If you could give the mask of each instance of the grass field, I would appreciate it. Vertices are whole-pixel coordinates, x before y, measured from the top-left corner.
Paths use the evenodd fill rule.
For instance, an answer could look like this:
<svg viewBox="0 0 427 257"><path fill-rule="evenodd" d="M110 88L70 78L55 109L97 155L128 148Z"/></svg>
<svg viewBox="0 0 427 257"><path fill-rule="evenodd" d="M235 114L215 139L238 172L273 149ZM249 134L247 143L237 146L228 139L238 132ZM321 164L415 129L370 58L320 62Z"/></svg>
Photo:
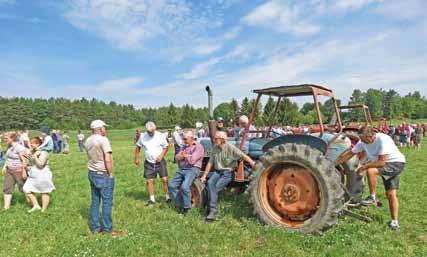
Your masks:
<svg viewBox="0 0 427 257"><path fill-rule="evenodd" d="M404 149L408 164L403 174L399 194L401 207L400 220L401 230L397 232L391 231L386 227L389 217L388 205L385 199L381 182L378 193L384 205L380 208L371 207L360 211L373 218L374 222L368 224L346 217L340 218L339 223L323 236L303 235L296 233L289 233L279 228L262 225L253 214L246 194L236 197L228 197L221 200L219 218L217 222L208 224L203 221L199 210L193 209L189 216L182 217L172 208L164 202L159 182L156 186L160 203L156 208L144 208L147 196L141 168L133 165L133 130L108 132L114 152L116 183L114 205L114 228L124 232L124 236L114 239L108 236L89 234L88 223L90 193L86 167L86 155L78 152L74 136L71 145L72 152L68 155L53 155L51 159L51 167L57 189L52 195L52 203L47 213L26 214L29 207L22 194L15 192L12 208L7 211L0 211L0 256L194 256L376 256L427 256L427 221L426 217L427 189L427 147L420 150ZM170 175L175 173L176 167L171 161L171 150L168 159Z"/></svg>

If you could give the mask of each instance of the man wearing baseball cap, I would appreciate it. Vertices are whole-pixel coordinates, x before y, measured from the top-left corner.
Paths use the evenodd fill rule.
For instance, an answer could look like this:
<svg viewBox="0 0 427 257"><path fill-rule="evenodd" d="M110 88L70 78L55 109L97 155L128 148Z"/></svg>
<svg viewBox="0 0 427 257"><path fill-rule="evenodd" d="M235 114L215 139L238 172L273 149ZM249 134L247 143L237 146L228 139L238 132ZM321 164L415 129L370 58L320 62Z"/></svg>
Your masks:
<svg viewBox="0 0 427 257"><path fill-rule="evenodd" d="M217 131L226 131L226 128L224 126L224 119L222 117L218 117L217 120L217 127L216 125Z"/></svg>
<svg viewBox="0 0 427 257"><path fill-rule="evenodd" d="M88 157L88 177L91 189L90 225L91 232L96 233L100 232L114 236L118 236L118 232L113 231L112 216L113 196L115 183L113 173L113 161L111 145L106 135L106 128L107 124L101 120L95 120L91 122L90 127L92 131L92 135L87 139L85 145ZM102 200L102 220L103 226L102 228L99 222L99 204Z"/></svg>

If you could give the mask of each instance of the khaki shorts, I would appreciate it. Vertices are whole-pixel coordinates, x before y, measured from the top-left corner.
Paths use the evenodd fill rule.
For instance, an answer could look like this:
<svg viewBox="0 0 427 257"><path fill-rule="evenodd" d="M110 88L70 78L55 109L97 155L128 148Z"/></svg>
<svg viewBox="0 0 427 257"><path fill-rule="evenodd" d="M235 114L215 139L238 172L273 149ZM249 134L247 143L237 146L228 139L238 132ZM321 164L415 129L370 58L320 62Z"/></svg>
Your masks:
<svg viewBox="0 0 427 257"><path fill-rule="evenodd" d="M3 192L5 194L12 194L14 189L15 184L18 184L18 187L21 192L23 192L23 190L22 189L25 182L23 178L22 177L22 173L20 172L11 172L7 171L5 175L4 181Z"/></svg>

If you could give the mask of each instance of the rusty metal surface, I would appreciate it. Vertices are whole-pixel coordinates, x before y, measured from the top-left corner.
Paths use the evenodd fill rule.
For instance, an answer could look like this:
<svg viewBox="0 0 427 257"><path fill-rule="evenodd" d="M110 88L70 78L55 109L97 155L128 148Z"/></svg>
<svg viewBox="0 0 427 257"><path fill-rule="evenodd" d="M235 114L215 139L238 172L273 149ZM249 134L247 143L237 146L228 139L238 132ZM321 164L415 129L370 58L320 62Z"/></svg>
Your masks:
<svg viewBox="0 0 427 257"><path fill-rule="evenodd" d="M195 185L192 185L190 189L191 189L191 204L193 207L197 206L198 202L199 204L200 198L201 197L199 193L199 192L196 187Z"/></svg>
<svg viewBox="0 0 427 257"><path fill-rule="evenodd" d="M370 125L372 122L372 118L369 109L369 107L364 104L352 104L348 105L342 106L337 107L341 110L352 109L363 109L365 120L366 125Z"/></svg>
<svg viewBox="0 0 427 257"><path fill-rule="evenodd" d="M278 99L275 107L271 118L270 121L269 127L266 134L265 134L264 138L266 138L270 136L270 133L272 129L275 118L281 101L282 97L278 97Z"/></svg>
<svg viewBox="0 0 427 257"><path fill-rule="evenodd" d="M263 180L266 186L260 187L265 192L261 192L265 199L264 204L268 204L269 208L266 209L272 217L276 217L276 220L282 224L287 226L296 227L302 224L308 219L312 217L318 208L320 203L320 197L319 187L311 172L300 166L289 164L281 164L266 170L263 175Z"/></svg>
<svg viewBox="0 0 427 257"><path fill-rule="evenodd" d="M267 88L263 89L259 89L253 90L254 93L266 95L277 96L287 97L290 96L306 96L311 95L314 93L320 95L329 96L329 97L333 96L333 95L332 91L324 87L318 85L308 84L303 84L299 85L294 85L274 87Z"/></svg>
<svg viewBox="0 0 427 257"><path fill-rule="evenodd" d="M241 143L239 148L241 149L239 150L243 150L243 147L245 143L249 133L249 129L253 122L257 108L258 105L261 97L261 94L258 94L258 95L253 106L253 108L249 118L249 121L245 128L244 135L243 135Z"/></svg>

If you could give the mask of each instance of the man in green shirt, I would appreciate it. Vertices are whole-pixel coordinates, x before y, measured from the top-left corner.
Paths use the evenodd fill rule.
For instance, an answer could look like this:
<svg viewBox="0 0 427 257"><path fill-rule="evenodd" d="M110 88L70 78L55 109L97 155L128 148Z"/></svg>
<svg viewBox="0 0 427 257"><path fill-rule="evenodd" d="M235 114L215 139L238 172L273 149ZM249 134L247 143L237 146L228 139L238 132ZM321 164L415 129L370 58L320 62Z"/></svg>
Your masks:
<svg viewBox="0 0 427 257"><path fill-rule="evenodd" d="M238 164L237 161L241 159L247 162L254 168L255 162L250 157L245 154L238 148L232 145L227 142L227 133L219 130L214 136L215 141L210 158L203 175L200 180L205 183L208 175L211 170L213 171L209 178L207 184L209 199L209 212L206 218L207 221L213 221L216 219L217 207L218 193L228 185L233 179L234 175L234 171Z"/></svg>

